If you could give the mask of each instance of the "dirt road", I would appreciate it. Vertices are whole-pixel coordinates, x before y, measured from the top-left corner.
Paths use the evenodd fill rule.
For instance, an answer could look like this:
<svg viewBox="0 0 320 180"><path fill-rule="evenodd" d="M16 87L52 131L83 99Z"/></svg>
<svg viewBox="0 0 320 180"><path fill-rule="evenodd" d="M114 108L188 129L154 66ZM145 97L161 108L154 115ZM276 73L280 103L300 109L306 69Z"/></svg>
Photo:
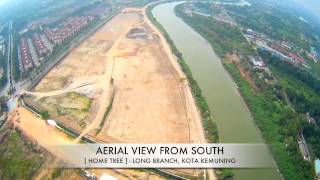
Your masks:
<svg viewBox="0 0 320 180"><path fill-rule="evenodd" d="M114 50L118 45L122 38L127 34L130 29L121 34L118 39L112 46L108 52L107 57L108 60L106 64L103 80L104 84L104 90L101 96L100 97L100 105L96 115L94 119L91 124L86 127L81 133L74 141L75 142L79 142L84 135L85 135L92 130L98 128L99 125L102 120L107 107L110 100L111 82L114 66Z"/></svg>

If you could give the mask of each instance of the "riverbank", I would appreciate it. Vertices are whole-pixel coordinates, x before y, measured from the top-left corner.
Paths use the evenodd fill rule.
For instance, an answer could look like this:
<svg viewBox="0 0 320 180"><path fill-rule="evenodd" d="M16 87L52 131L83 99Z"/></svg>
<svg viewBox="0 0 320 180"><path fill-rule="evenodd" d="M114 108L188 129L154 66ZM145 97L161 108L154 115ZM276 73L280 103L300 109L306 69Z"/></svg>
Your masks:
<svg viewBox="0 0 320 180"><path fill-rule="evenodd" d="M200 34L179 18L178 18L174 12L174 7L184 2L173 2L157 6L153 11L153 13L157 19L170 35L170 36L179 50L179 51L183 53L184 59L192 71L194 77L201 88L203 94L207 100L208 104L219 130L219 135L221 142L228 143L263 143L263 139L260 135L255 123L245 103L239 93L237 87L231 77L222 65L221 59L217 55L209 42ZM232 171L237 179L280 179L279 175L276 171L276 169L236 169ZM271 159L271 155L269 153L260 155L265 156ZM206 24L207 29L211 27ZM230 38L232 37L224 36L226 38Z"/></svg>
<svg viewBox="0 0 320 180"><path fill-rule="evenodd" d="M151 11L155 6L168 1L164 1L164 2L157 3L147 6L145 11L148 18L155 26L158 29L165 39L170 48L171 52L176 56L177 61L175 61L179 63L181 69L185 75L187 79L189 87L191 88L191 92L201 116L204 130L205 130L205 135L207 140L212 143L217 142L215 143L219 142L219 138L218 131L217 127L212 118L210 110L208 105L203 95L202 96L201 90L199 86L193 77L190 69L183 59L183 56L179 51L174 44L172 40L166 31L162 26L154 17Z"/></svg>
<svg viewBox="0 0 320 180"><path fill-rule="evenodd" d="M289 132L294 132L292 127L283 123L284 119L286 121L296 121L297 118L294 114L277 95L276 90L278 88L271 83L262 82L261 78L255 78L253 83L259 84L259 92L256 91L248 81L240 72L241 68L237 67L234 62L228 60L226 54L231 53L236 49L238 54L243 57L248 56L244 53L250 52L249 49L244 46L244 51L239 50L238 46L241 42L245 43L241 34L237 27L229 27L225 24L218 23L211 19L198 16L190 17L183 13L181 7L177 7L175 12L188 24L208 41L212 47L222 47L226 46L230 50L225 52L219 51L218 55L219 55L224 67L229 73L237 84L239 92L247 105L262 136L269 148L277 165L281 178L290 179L302 179L307 178L311 175L305 168L304 162L300 163L303 159L295 154L299 154L296 143L288 140L294 138ZM231 33L232 31L233 39L229 40L219 41L219 38ZM257 73L251 72L254 77L258 77ZM221 27L212 27L212 24L218 25ZM234 39L241 40L236 44ZM230 42L225 45L224 41ZM223 31L224 35L219 36ZM251 71L249 67L247 71ZM203 27L210 27L206 29ZM243 61L241 65L245 64ZM229 29L235 29L233 31ZM226 39L229 37L223 37Z"/></svg>
<svg viewBox="0 0 320 180"><path fill-rule="evenodd" d="M198 124L198 129L201 129L204 136L203 141L215 142L219 142L219 139L217 127L212 118L210 110L208 105L205 99L201 93L201 90L197 83L194 79L192 75L191 71L188 66L183 59L182 55L175 46L173 42L166 31L161 25L161 24L157 22L153 15L151 11L155 6L164 2L156 3L155 4L147 5L144 11L146 19L147 19L149 24L152 28L156 30L162 39L162 43L167 50L167 52L170 56L170 59L172 63L176 68L181 75L181 80L185 81L184 86L184 90L187 94L189 101L188 105L190 102L193 109L193 113L197 116L199 115L197 111L198 109L201 117L201 121L196 121ZM214 169L206 171L206 176L210 179L217 179ZM225 177L232 176L231 172L225 171L218 171L220 177ZM196 103L196 108L194 104L194 103ZM199 117L196 118L199 119Z"/></svg>

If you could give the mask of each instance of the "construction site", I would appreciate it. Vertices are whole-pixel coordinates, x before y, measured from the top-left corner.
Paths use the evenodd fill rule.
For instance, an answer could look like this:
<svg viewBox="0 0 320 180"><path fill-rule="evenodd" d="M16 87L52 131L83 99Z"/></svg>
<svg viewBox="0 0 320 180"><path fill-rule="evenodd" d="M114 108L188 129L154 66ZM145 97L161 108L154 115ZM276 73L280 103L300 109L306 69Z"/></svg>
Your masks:
<svg viewBox="0 0 320 180"><path fill-rule="evenodd" d="M20 105L10 117L12 124L19 129L28 137L52 154L58 159L63 159L51 145L80 143L85 137L93 142L104 143L206 143L200 116L196 106L185 76L161 33L153 25L145 15L145 8L137 9L127 8L117 15L96 32L74 49L58 64L33 88L22 93L24 103L40 112L47 112L50 117L65 129L72 131L76 136L65 133L63 129L50 126L35 113ZM113 169L89 169L90 173L94 173L97 178L106 173L120 179L134 179L138 178L149 179L163 179L164 177L153 171L133 170L123 169L119 170ZM210 179L214 179L213 171L185 169L177 170L162 170L166 173L184 177L188 179L197 178L203 179L209 174ZM45 167L50 169L37 174L38 180L55 171L49 167L54 163L48 163ZM65 169L64 173L75 173Z"/></svg>

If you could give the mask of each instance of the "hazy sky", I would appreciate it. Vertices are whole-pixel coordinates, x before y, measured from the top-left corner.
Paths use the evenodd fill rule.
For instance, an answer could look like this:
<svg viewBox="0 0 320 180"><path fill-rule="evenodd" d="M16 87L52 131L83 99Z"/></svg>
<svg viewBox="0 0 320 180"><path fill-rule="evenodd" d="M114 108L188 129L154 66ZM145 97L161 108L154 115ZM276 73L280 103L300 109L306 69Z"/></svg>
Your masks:
<svg viewBox="0 0 320 180"><path fill-rule="evenodd" d="M320 0L291 0L297 3L305 8L311 12L315 15L320 19ZM5 4L11 1L12 2L15 0L0 0L0 8ZM283 0L286 1L292 1L290 0Z"/></svg>
<svg viewBox="0 0 320 180"><path fill-rule="evenodd" d="M11 0L0 0L0 7L4 4L10 1Z"/></svg>
<svg viewBox="0 0 320 180"><path fill-rule="evenodd" d="M295 1L300 5L304 7L315 15L320 19L320 0L293 0Z"/></svg>

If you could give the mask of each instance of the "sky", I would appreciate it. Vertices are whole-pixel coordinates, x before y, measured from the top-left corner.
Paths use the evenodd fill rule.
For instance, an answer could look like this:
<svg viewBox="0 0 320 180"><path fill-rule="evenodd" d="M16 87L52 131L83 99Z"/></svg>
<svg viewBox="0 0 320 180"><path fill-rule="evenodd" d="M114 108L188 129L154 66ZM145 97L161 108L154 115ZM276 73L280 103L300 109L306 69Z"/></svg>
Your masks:
<svg viewBox="0 0 320 180"><path fill-rule="evenodd" d="M318 17L319 20L320 18L320 0L293 0L296 2L300 5L306 9L311 12Z"/></svg>
<svg viewBox="0 0 320 180"><path fill-rule="evenodd" d="M0 0L0 7L4 5L5 4L11 0Z"/></svg>
<svg viewBox="0 0 320 180"><path fill-rule="evenodd" d="M320 0L290 0L295 2L299 5L303 7L309 11L313 14L317 16L320 21ZM0 9L7 3L11 1L11 2L14 0L0 0ZM287 1L291 1L289 0L284 0Z"/></svg>

